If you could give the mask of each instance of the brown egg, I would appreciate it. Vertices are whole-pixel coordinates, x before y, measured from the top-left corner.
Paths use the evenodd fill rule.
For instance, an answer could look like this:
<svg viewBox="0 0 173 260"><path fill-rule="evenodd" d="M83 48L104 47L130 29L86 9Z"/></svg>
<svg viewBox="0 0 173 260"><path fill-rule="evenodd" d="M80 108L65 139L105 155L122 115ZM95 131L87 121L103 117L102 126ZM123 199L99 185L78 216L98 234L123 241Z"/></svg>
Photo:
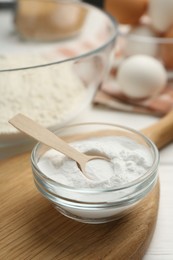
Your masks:
<svg viewBox="0 0 173 260"><path fill-rule="evenodd" d="M142 15L143 15L147 8L148 0L106 0L105 3L105 10L115 17L119 23L126 24L134 24L138 23L139 20Z"/></svg>
<svg viewBox="0 0 173 260"><path fill-rule="evenodd" d="M17 10L15 19L15 23L18 31L23 38L30 39L47 41L51 40L67 38L68 37L74 36L79 33L84 23L87 13L87 9L81 5L75 5L69 1L69 3L63 3L63 1L52 1L46 0L42 1L36 0L38 1L28 1L18 0Z"/></svg>
<svg viewBox="0 0 173 260"><path fill-rule="evenodd" d="M165 41L167 37L168 41L172 40L170 41L172 42L169 42L161 44L160 51L161 58L164 64L167 69L173 69L173 25L172 25L169 30L165 33L164 37Z"/></svg>

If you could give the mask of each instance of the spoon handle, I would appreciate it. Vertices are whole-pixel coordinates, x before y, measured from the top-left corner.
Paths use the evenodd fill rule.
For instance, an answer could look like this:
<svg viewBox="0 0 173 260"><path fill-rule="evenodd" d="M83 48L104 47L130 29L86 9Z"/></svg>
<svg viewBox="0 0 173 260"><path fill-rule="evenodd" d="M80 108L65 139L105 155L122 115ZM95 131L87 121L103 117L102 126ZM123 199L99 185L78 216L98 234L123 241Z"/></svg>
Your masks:
<svg viewBox="0 0 173 260"><path fill-rule="evenodd" d="M52 132L45 128L41 126L37 123L31 119L21 114L18 114L8 121L10 122L9 123L19 130L28 135L50 147L64 154L75 161L77 161L79 164L86 161L86 156L83 154L79 152L67 143L57 136Z"/></svg>

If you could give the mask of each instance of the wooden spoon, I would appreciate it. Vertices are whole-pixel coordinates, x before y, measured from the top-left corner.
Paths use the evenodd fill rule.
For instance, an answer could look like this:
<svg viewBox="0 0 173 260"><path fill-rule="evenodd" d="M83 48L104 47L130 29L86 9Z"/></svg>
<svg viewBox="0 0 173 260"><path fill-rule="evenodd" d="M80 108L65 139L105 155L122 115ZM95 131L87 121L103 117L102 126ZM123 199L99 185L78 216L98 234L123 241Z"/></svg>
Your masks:
<svg viewBox="0 0 173 260"><path fill-rule="evenodd" d="M87 162L91 160L96 159L108 160L108 158L103 156L95 155L94 156L84 154L80 152L71 146L66 142L52 132L45 128L26 116L21 114L18 114L8 121L10 122L9 123L22 132L32 137L40 142L45 144L50 147L64 154L78 163L79 167L84 175L88 178L92 178L88 176L85 170L86 164Z"/></svg>

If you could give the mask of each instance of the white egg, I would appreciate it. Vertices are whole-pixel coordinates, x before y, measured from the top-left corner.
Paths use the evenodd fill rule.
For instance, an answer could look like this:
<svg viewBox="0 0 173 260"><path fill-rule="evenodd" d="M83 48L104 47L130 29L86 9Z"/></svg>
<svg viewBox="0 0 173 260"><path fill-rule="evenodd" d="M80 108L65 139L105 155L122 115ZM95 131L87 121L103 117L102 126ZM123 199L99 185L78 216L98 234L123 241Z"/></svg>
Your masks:
<svg viewBox="0 0 173 260"><path fill-rule="evenodd" d="M145 55L135 55L130 57L123 61L121 65L119 67L117 74L117 82L121 91L127 96L131 98L146 98L150 96L154 95L158 93L165 87L167 80L167 76L166 71L162 64L156 59L152 57Z"/></svg>
<svg viewBox="0 0 173 260"><path fill-rule="evenodd" d="M152 38L156 36L152 29L149 26L145 25L139 25L141 26L134 27L129 33L127 37L127 44L126 51L127 55L143 54L153 56L155 56L157 52L158 48L157 43L153 40L152 42Z"/></svg>
<svg viewBox="0 0 173 260"><path fill-rule="evenodd" d="M160 32L164 32L168 30L169 26L173 23L173 0L151 0L149 1L148 14L151 19L152 24L155 29Z"/></svg>

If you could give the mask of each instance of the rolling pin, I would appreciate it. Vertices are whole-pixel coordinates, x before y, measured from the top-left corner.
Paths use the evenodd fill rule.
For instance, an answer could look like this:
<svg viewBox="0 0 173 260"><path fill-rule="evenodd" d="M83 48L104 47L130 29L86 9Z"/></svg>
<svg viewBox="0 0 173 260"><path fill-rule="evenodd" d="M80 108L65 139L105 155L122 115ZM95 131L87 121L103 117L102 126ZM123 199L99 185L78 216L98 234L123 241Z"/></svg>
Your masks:
<svg viewBox="0 0 173 260"><path fill-rule="evenodd" d="M159 149L163 148L165 146L171 142L173 141L173 110L171 110L167 115L162 118L157 122L150 126L141 130L141 132L154 142L158 148Z"/></svg>

